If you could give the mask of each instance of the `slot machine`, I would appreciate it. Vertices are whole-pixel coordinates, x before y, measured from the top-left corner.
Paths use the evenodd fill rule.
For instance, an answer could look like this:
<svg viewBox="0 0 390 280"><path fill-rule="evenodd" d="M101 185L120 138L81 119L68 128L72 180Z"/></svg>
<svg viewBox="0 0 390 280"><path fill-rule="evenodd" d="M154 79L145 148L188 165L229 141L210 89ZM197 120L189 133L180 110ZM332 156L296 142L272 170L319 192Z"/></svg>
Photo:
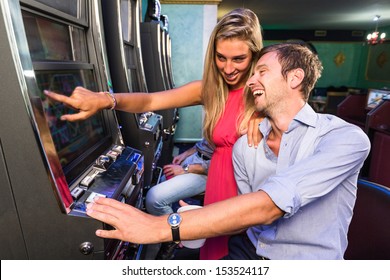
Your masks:
<svg viewBox="0 0 390 280"><path fill-rule="evenodd" d="M172 69L172 63L171 58L172 54L171 45L171 39L169 33L169 20L167 15L161 15L160 18L162 26L164 37L165 35L165 49L166 47L165 53L165 57L167 70L168 80L170 87L170 88L174 88L175 86Z"/></svg>
<svg viewBox="0 0 390 280"><path fill-rule="evenodd" d="M160 29L161 37L160 35L161 53L160 51L163 73L164 83L166 87L166 89L170 89L172 88L172 84L171 84L168 71L169 71L167 61L168 41L167 43L168 25L168 17L165 15L161 15L160 18Z"/></svg>
<svg viewBox="0 0 390 280"><path fill-rule="evenodd" d="M162 15L160 16L161 50L161 59L165 84L168 89L174 88L172 66L170 63L171 53L170 45L171 47L171 40L169 34L169 21L167 15ZM177 123L179 119L179 114L177 109L172 110L165 111L165 116L169 121L169 126L165 127L165 140L161 157L159 163L162 166L166 164L170 164L173 159L172 155L174 144L173 138L175 133Z"/></svg>
<svg viewBox="0 0 390 280"><path fill-rule="evenodd" d="M166 49L167 51L166 36L161 21L161 7L158 0L148 0L147 15L145 22L141 22L141 43L142 57L147 85L149 92L156 92L170 89L172 85L170 83L168 72L168 68L166 60ZM177 123L179 121L178 108L172 108L174 109L160 110L154 112L163 116L163 146L160 158L157 165L162 166L171 163L173 158L172 155L174 145L173 140L176 129ZM165 26L166 30L169 26Z"/></svg>
<svg viewBox="0 0 390 280"><path fill-rule="evenodd" d="M47 99L43 93L45 88L68 96L77 85L96 91L110 91L110 78L107 68L101 23L100 0L74 0L66 1L44 0L0 0L0 7L2 15L0 26L0 45L2 64L0 71L2 79L0 122L0 174L1 208L0 253L1 259L138 259L143 246L115 240L96 238L95 231L99 228L111 227L86 216L86 205L92 202L95 197L104 196L141 208L143 183L144 159L142 151L124 145L114 111L105 110L84 121L72 122L61 121L59 117L66 113L74 113L74 109Z"/></svg>
<svg viewBox="0 0 390 280"><path fill-rule="evenodd" d="M138 0L102 0L102 12L106 43L108 62L111 75L112 84L114 92L147 92L147 88L142 61L140 43L140 5ZM144 156L144 186L146 191L151 185L153 180L154 174L157 170L157 162L160 157L162 148L162 126L163 120L161 115L151 112L147 112L140 114L134 114L118 111L116 113L120 126L125 145L141 150Z"/></svg>

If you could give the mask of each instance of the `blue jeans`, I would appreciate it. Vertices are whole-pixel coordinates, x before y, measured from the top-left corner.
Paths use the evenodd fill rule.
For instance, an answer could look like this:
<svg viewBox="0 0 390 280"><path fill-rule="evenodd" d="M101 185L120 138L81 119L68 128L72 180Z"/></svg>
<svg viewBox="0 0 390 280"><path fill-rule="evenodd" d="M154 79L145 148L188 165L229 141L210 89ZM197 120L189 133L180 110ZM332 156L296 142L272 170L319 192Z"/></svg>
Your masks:
<svg viewBox="0 0 390 280"><path fill-rule="evenodd" d="M158 216L172 213L172 203L176 202L182 199L188 198L204 192L206 187L207 175L203 175L191 173L186 174L181 174L154 186L147 192L146 199L146 209L150 214Z"/></svg>

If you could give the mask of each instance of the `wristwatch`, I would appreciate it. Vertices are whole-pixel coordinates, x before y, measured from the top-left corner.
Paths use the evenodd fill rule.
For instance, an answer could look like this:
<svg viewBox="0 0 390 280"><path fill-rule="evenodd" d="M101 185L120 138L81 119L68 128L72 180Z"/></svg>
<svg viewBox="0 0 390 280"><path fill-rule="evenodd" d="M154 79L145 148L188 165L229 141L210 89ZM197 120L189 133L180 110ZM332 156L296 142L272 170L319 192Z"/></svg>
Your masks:
<svg viewBox="0 0 390 280"><path fill-rule="evenodd" d="M191 165L187 164L184 164L183 167L183 169L185 173L189 173L189 166Z"/></svg>
<svg viewBox="0 0 390 280"><path fill-rule="evenodd" d="M172 236L173 242L178 243L176 244L180 243L180 237L179 226L182 221L182 217L177 213L171 213L168 217L167 222L168 220L168 224L171 226Z"/></svg>

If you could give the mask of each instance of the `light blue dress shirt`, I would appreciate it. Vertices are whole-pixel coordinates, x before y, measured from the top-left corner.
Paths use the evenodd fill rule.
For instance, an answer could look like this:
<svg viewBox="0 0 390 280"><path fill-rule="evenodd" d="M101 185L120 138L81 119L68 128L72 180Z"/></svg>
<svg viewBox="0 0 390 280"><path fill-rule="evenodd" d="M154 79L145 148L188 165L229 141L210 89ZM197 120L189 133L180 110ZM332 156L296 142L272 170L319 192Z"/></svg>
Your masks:
<svg viewBox="0 0 390 280"><path fill-rule="evenodd" d="M204 156L209 157L207 158L211 159L212 155L214 151L214 148L203 138L202 140L198 141L195 145L196 151L200 153ZM205 159L200 158L197 154L193 154L195 155L193 156L197 158L190 161L192 162L185 162L189 164L194 164L198 163L202 165L202 166L205 170L205 171L207 175L210 163L210 160L205 160ZM183 162L182 165L184 164Z"/></svg>
<svg viewBox="0 0 390 280"><path fill-rule="evenodd" d="M287 131L283 133L280 145L279 155L275 156L266 143L271 127L267 117L260 125L260 130L264 137L257 149L248 147L246 136L242 136L235 144L233 152L233 159L235 174L240 194L264 190L281 210L285 211L285 215L270 225L252 227L247 230L247 234L256 248L257 254L272 259L294 260L299 259L342 259L347 246L347 231L352 217L356 196L358 174L370 150L370 141L364 132L358 127L348 123L335 116L326 114L317 114L307 103L290 124Z"/></svg>

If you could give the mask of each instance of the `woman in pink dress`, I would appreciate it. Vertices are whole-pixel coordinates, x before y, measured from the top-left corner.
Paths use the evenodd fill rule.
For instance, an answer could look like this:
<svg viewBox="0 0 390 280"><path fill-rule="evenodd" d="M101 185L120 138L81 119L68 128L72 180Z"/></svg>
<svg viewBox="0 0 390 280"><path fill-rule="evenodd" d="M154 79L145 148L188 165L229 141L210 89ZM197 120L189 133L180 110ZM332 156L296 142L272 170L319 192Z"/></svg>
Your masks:
<svg viewBox="0 0 390 280"><path fill-rule="evenodd" d="M232 147L240 135L240 128L245 128L249 120L243 119L244 101L243 97L245 84L252 71L253 63L257 61L256 50L260 50L262 46L258 19L251 11L244 9L238 9L229 13L222 18L214 29L211 35L207 54L205 62L203 100L205 107L204 135L207 140L216 146L210 163L204 201L205 205L229 198L237 195L237 186L234 176L232 158ZM228 236L223 236L207 239L205 244L200 250L200 260L211 260L220 259L228 253Z"/></svg>
<svg viewBox="0 0 390 280"><path fill-rule="evenodd" d="M237 118L243 109L243 88L230 91L226 104L224 113L217 123L213 133L213 141L215 148L209 167L209 173L206 185L204 204L205 205L229 198L237 195L237 185L234 176L232 158L232 148L239 136L237 132ZM220 236L207 239L205 244L200 250L200 259L205 260L212 260L219 259L228 254L228 236Z"/></svg>
<svg viewBox="0 0 390 280"><path fill-rule="evenodd" d="M212 157L207 182L205 196L205 205L237 195L237 187L234 177L232 161L232 146L241 134L252 130L248 126L249 118L243 118L244 102L243 98L245 83L252 73L258 58L258 53L262 47L262 40L261 29L258 18L251 10L240 8L228 13L218 22L211 35L205 59L205 66L202 80L191 82L185 85L166 91L151 93L117 93L110 95L104 92L93 92L81 87L76 88L70 97L48 91L44 92L49 97L79 110L77 114L60 116L62 120L73 121L86 119L100 110L108 108L135 113L145 112L203 104L205 112L204 125L204 138L216 147ZM220 237L209 239L201 250L200 259L219 259L227 254L227 237ZM249 134L250 144L256 144L260 141L259 133L257 129L253 136ZM258 124L259 118L251 121ZM251 116L247 112L244 116Z"/></svg>

